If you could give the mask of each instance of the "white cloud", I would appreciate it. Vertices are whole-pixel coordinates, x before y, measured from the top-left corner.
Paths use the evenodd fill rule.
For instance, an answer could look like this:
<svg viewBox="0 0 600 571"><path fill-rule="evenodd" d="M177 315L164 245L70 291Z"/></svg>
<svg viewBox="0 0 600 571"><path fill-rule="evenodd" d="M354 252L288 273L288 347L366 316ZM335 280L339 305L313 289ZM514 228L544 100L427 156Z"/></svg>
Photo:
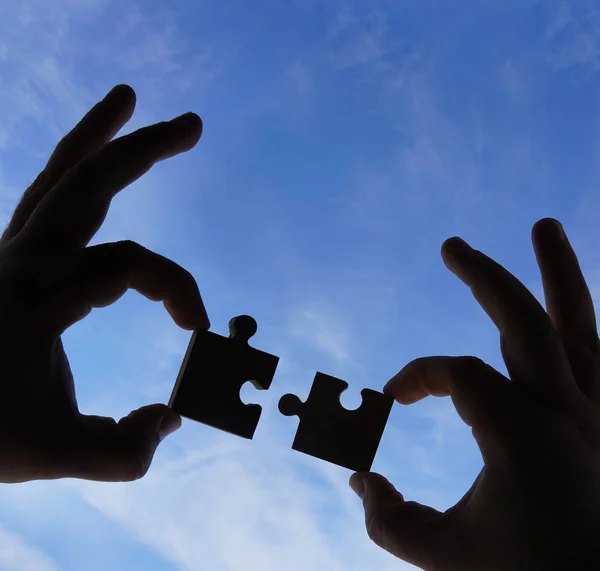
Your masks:
<svg viewBox="0 0 600 571"><path fill-rule="evenodd" d="M434 424L432 432L433 438L438 446L442 446L447 445L452 442L462 442L460 436L465 429L465 425L456 411L450 399L429 399L429 405L421 411L420 415L424 418L431 420Z"/></svg>
<svg viewBox="0 0 600 571"><path fill-rule="evenodd" d="M345 5L337 12L331 24L327 33L327 38L333 38L341 33L349 26L355 23L357 19L351 5Z"/></svg>
<svg viewBox="0 0 600 571"><path fill-rule="evenodd" d="M0 143L10 136L11 146L25 148L21 139L23 129L31 119L36 123L38 145L50 136L49 146L53 144L115 83L127 81L146 96L140 101L132 125L138 125L149 117L145 111L149 96L155 104L167 96L172 98L174 91L181 93L193 86L210 83L219 71L209 46L192 51L181 38L172 13L165 9L150 14L137 2L121 3L105 0L43 2L39 0L25 0L7 5L0 23L0 33L3 38L0 54L7 66L0 92L0 123L2 127ZM98 33L104 21L111 26L111 34ZM27 144L26 152L39 155L40 149ZM191 68L197 73L190 74L185 58L189 59Z"/></svg>
<svg viewBox="0 0 600 571"><path fill-rule="evenodd" d="M430 177L438 177L443 176L445 172L445 168L440 155L428 137L424 136L419 136L413 146L400 149L401 159L408 174L413 177L425 176Z"/></svg>
<svg viewBox="0 0 600 571"><path fill-rule="evenodd" d="M600 12L594 4L585 2L577 10L573 10L566 4L559 4L554 18L550 23L546 34L549 42L550 52L547 59L550 65L559 70L578 68L588 74L598 72L600 68Z"/></svg>
<svg viewBox="0 0 600 571"><path fill-rule="evenodd" d="M348 486L349 471L290 450L296 422L278 415L276 408L277 392L298 384L308 371L287 358L277 371L277 384L263 396L263 416L254 440L249 442L186 420L182 429L162 445L148 474L138 482L117 485L70 481L64 483L79 493L84 500L148 547L165 557L183 571L210 569L215 571L278 570L285 566L286 570L349 571L375 568L381 571L414 568L388 555L372 543L367 536L360 502ZM185 346L175 333L162 340L159 326L149 328L147 323L143 328L148 334L144 340L122 349L136 364L135 373L142 378L151 378L156 365L160 363L166 374L175 372L179 365L177 356ZM344 329L321 305L307 305L304 326L309 328L317 342L327 339L330 329ZM424 471L436 470L425 450L402 450L403 458L415 456ZM341 353L345 358L350 351L347 340L337 340L332 346L326 341L322 350L334 358ZM322 326L322 336L314 336L314 329ZM424 493L423 497L433 498L436 492ZM326 324L318 325L323 316ZM146 385L138 390L146 393ZM147 359L138 358L146 352ZM149 355L145 348L152 346ZM307 377L306 386L313 380Z"/></svg>
<svg viewBox="0 0 600 571"><path fill-rule="evenodd" d="M59 566L51 558L35 547L29 544L20 536L11 532L0 525L0 568L3 571L59 571Z"/></svg>
<svg viewBox="0 0 600 571"><path fill-rule="evenodd" d="M567 4L561 1L557 7L552 20L547 24L546 31L546 37L549 39L553 38L568 26L573 20L571 10Z"/></svg>
<svg viewBox="0 0 600 571"><path fill-rule="evenodd" d="M167 10L149 15L135 2L125 4L102 0L43 2L39 0L27 0L8 5L0 23L0 34L5 37L0 52L7 61L9 69L0 88L0 148L35 156L41 167L60 138L118 81L128 80L141 95L135 114L122 132L128 132L153 121L167 118L149 112L148 97L163 97L166 92L162 87L168 81L170 98L176 85L182 90L189 88L193 80L197 85L199 76L189 73L181 62L186 46L179 34L173 16ZM115 199L106 224L97 236L104 241L132 239L156 248L158 229L168 234L164 219L165 202L173 199L165 195L156 174L160 166ZM25 179L21 173L13 173L7 160L0 172L1 214L8 217L22 191L15 191L15 184L27 186L37 173L28 173ZM193 68L202 75L201 82L206 83L214 71L209 47L189 56L198 66ZM113 33L96 39L82 38L92 21L101 22L107 18L117 23ZM36 131L34 142L25 144L23 138L33 124Z"/></svg>
<svg viewBox="0 0 600 571"><path fill-rule="evenodd" d="M390 53L391 47L388 37L388 28L385 14L374 11L360 17L356 17L353 12L346 8L340 12L334 25L329 34L330 40L334 45L328 60L335 68L342 70L362 65L378 65L384 57Z"/></svg>
<svg viewBox="0 0 600 571"><path fill-rule="evenodd" d="M335 313L330 305L322 302L306 302L293 311L290 318L290 330L292 335L297 341L313 347L325 354L340 366L352 363L352 353L347 325L341 317Z"/></svg>
<svg viewBox="0 0 600 571"><path fill-rule="evenodd" d="M219 438L212 430L213 439L197 438L188 442L186 453L172 461L155 465L144 479L133 484L111 486L82 482L73 483L86 501L117 522L147 545L163 554L186 571L193 571L210 568L215 571L278 570L283 566L289 571L312 569L316 571L348 571L375 568L382 570L413 568L397 561L371 543L365 532L360 502L348 488L346 471L308 460L279 446L233 441L233 437Z"/></svg>

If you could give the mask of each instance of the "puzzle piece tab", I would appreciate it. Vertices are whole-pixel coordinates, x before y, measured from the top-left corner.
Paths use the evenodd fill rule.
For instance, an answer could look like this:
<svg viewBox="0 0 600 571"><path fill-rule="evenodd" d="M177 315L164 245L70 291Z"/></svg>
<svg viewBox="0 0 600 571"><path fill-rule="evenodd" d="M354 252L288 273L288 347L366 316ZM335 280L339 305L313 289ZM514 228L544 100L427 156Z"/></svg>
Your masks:
<svg viewBox="0 0 600 571"><path fill-rule="evenodd" d="M209 331L197 330L193 333L169 402L170 407L183 416L245 438L252 439L261 414L261 407L255 404L247 405L240 400L240 388L249 380L256 388L265 390L270 387L280 358L249 346L248 341L257 331L256 321L250 316L243 315L233 318L229 323L230 337L224 337Z"/></svg>
<svg viewBox="0 0 600 571"><path fill-rule="evenodd" d="M292 448L297 451L337 464L355 471L369 471L373 461L393 404L393 397L368 389L362 389L363 402L359 409L350 411L343 408L340 401L340 395L349 387L345 381L322 373L317 373L307 400L303 403L297 396L288 393L279 400L279 411L286 416L299 416L300 420Z"/></svg>

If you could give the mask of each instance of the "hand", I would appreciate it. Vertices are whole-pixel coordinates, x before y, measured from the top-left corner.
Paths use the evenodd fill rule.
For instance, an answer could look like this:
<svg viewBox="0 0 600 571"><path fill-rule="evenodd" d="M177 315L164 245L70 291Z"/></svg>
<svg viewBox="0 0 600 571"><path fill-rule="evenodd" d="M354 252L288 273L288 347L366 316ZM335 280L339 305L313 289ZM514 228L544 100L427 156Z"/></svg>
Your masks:
<svg viewBox="0 0 600 571"><path fill-rule="evenodd" d="M413 360L386 385L385 391L402 404L413 404L429 395L450 396L459 415L471 428L485 461L483 469L466 495L445 513L408 501L381 475L362 473L352 475L351 486L363 499L369 536L387 551L428 571L515 571L600 569L600 347L592 301L575 255L558 221L543 219L533 227L533 243L543 280L547 312L515 277L492 260L455 237L445 242L442 253L446 266L472 290L473 295L499 329L502 354L511 380L474 357L429 357Z"/></svg>
<svg viewBox="0 0 600 571"><path fill-rule="evenodd" d="M186 114L170 122L161 122L109 142L130 118L135 106L135 94L129 86L119 85L100 101L58 145L42 172L24 194L0 240L0 388L0 482L10 482L67 477L109 481L129 481L145 475L160 439L180 427L180 416L163 404L141 407L116 423L112 418L81 415L78 410L72 374L61 340L63 331L89 314L92 308L111 305L131 287L152 300L161 300L176 323L185 329L208 328L208 319L194 277L177 264L128 240L85 248L104 220L114 195L147 172L155 163L195 147L200 137L203 125L197 114Z"/></svg>

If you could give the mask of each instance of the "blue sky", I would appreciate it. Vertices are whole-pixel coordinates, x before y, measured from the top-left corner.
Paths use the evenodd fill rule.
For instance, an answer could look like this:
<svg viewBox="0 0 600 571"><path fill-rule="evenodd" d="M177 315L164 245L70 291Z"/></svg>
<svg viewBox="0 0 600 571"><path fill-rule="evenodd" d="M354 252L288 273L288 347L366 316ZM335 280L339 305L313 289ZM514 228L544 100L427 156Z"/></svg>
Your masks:
<svg viewBox="0 0 600 571"><path fill-rule="evenodd" d="M162 445L146 478L135 483L41 482L0 488L0 570L12 571L131 570L230 571L408 569L368 541L359 502L346 485L350 472L289 450L298 420L279 415L276 400L290 390L304 400L317 370L346 379L352 387L341 398L347 407L358 407L362 387L379 388L411 359L427 355L477 355L504 372L496 330L464 286L442 265L439 248L445 239L457 234L507 267L541 299L541 285L530 241L531 225L545 215L561 219L574 245L595 298L600 291L600 260L597 254L599 199L600 11L592 1L510 0L413 1L235 0L210 1L0 0L0 213L5 223L23 189L33 180L60 137L116 83L129 83L138 93L138 109L124 132L192 110L204 117L204 136L193 151L162 163L116 198L95 243L129 238L177 261L196 276L215 331L225 334L230 316L249 312L260 324L254 345L281 357L272 390L260 393L244 386L242 397L265 407L255 438L251 443L188 421ZM167 402L190 335L173 324L161 306L130 292L111 308L97 310L66 333L64 342L72 363L82 411L119 417L144 403ZM373 468L389 477L407 497L445 510L463 495L481 468L479 450L447 399L430 399L412 406L394 408Z"/></svg>

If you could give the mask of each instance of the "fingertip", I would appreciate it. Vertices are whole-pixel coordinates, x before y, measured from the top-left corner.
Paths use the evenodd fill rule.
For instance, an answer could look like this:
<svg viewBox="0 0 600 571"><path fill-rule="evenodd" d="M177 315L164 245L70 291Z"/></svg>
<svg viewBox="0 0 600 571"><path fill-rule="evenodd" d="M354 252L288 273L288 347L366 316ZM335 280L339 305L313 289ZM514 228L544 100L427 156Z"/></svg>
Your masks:
<svg viewBox="0 0 600 571"><path fill-rule="evenodd" d="M472 249L467 242L458 236L454 236L444 241L442 245L441 252L442 257L447 266L456 266L464 255L472 251Z"/></svg>
<svg viewBox="0 0 600 571"><path fill-rule="evenodd" d="M349 484L351 488L356 494L360 499L363 499L365 491L364 473L358 472L350 476Z"/></svg>
<svg viewBox="0 0 600 571"><path fill-rule="evenodd" d="M383 389L383 393L392 397L400 404L405 405L413 404L427 397L428 394L418 383L412 382L403 373L404 369L386 383Z"/></svg>
<svg viewBox="0 0 600 571"><path fill-rule="evenodd" d="M190 139L192 146L195 146L201 138L203 133L203 122L200 116L195 113L190 113L188 121L189 121Z"/></svg>
<svg viewBox="0 0 600 571"><path fill-rule="evenodd" d="M199 115L193 112L187 112L169 121L173 126L182 129L191 134L196 134L199 138L203 130L203 122Z"/></svg>
<svg viewBox="0 0 600 571"><path fill-rule="evenodd" d="M384 476L376 472L363 472L362 474L363 480L366 484L371 485L383 485L395 489L391 482Z"/></svg>
<svg viewBox="0 0 600 571"><path fill-rule="evenodd" d="M204 126L203 124L203 120L199 115L194 113L195 116L198 124L197 128L199 133L199 135L197 136L201 137L203 133Z"/></svg>
<svg viewBox="0 0 600 571"><path fill-rule="evenodd" d="M203 132L203 121L199 115L193 112L189 112L186 116L186 120L189 126L190 131L193 131L197 136L199 140Z"/></svg>
<svg viewBox="0 0 600 571"><path fill-rule="evenodd" d="M398 383L398 373L391 378L391 379L387 381L383 388L383 393L391 396L395 396L395 388Z"/></svg>
<svg viewBox="0 0 600 571"><path fill-rule="evenodd" d="M208 317L207 312L202 299L200 299L194 310L194 320L193 318L194 325L194 329L198 329L207 330L210 328L210 321Z"/></svg>
<svg viewBox="0 0 600 571"><path fill-rule="evenodd" d="M206 330L210 329L210 321L206 315L200 316L194 316L188 317L184 319L178 320L180 326L184 329L189 331L202 330Z"/></svg>
<svg viewBox="0 0 600 571"><path fill-rule="evenodd" d="M539 219L533 226L533 230L536 231L540 230L549 225L553 226L557 224L560 225L560 222L556 219L552 217L546 217Z"/></svg>
<svg viewBox="0 0 600 571"><path fill-rule="evenodd" d="M185 152L190 150L195 147L200 140L202 135L202 122L198 116L196 115L199 122L194 125L190 127L183 141L183 146L182 151Z"/></svg>
<svg viewBox="0 0 600 571"><path fill-rule="evenodd" d="M182 423L182 419L179 414L169 407L165 407L165 411L160 421L158 431L158 436L160 441L176 431L181 427Z"/></svg>
<svg viewBox="0 0 600 571"><path fill-rule="evenodd" d="M183 301L176 303L171 300L165 300L163 303L168 312L177 325L182 328L189 331L198 330L208 330L210 327L210 322L204 305L202 300L195 298L191 304Z"/></svg>
<svg viewBox="0 0 600 571"><path fill-rule="evenodd" d="M350 478L350 486L361 499L366 503L377 502L386 498L392 498L403 500L403 496L399 493L395 487L387 478L380 474L375 472L357 472Z"/></svg>
<svg viewBox="0 0 600 571"><path fill-rule="evenodd" d="M133 88L126 84L118 84L111 89L104 98L104 101L110 101L115 103L124 104L126 103L135 104L137 97L135 92Z"/></svg>
<svg viewBox="0 0 600 571"><path fill-rule="evenodd" d="M562 241L566 236L562 224L556 219L550 217L546 217L539 220L535 223L532 229L532 238L535 242L539 238L548 236Z"/></svg>

